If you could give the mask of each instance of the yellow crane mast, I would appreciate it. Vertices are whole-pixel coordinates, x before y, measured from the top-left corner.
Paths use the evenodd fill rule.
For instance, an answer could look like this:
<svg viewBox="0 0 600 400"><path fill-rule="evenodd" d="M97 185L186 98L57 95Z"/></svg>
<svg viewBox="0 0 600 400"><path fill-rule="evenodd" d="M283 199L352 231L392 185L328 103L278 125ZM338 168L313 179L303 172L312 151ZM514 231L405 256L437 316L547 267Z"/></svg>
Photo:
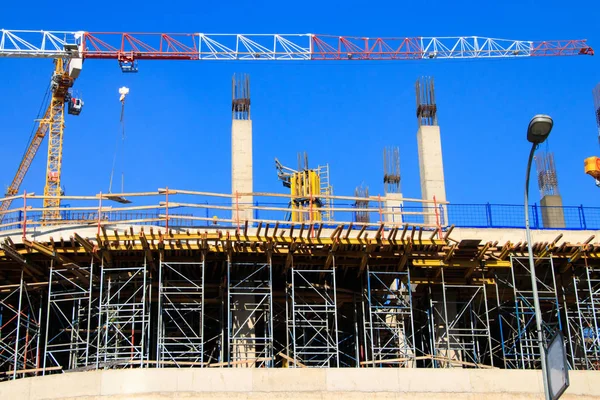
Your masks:
<svg viewBox="0 0 600 400"><path fill-rule="evenodd" d="M56 65L55 72L52 78L52 96L51 103L49 108L50 112L49 118L43 123L48 125L49 138L48 143L48 153L46 173L46 179L44 191L44 205L43 218L45 221L59 219L59 213L61 190L60 184L61 178L62 156L62 146L64 127L64 115L65 101L68 95L69 88L73 86L73 79L64 71L62 59L56 59Z"/></svg>
<svg viewBox="0 0 600 400"><path fill-rule="evenodd" d="M47 221L59 219L60 215L57 209L60 205L61 187L62 150L64 127L64 112L66 103L68 114L79 115L83 106L83 101L72 96L69 90L73 85L75 79L73 71L69 72L68 63L59 58L54 60L55 66L51 81L52 96L48 107L39 123L38 127L25 153L13 180L6 193L7 197L16 195L45 136L49 133L48 155L44 193L44 203L43 220ZM0 223L2 221L13 200L9 199L0 203Z"/></svg>

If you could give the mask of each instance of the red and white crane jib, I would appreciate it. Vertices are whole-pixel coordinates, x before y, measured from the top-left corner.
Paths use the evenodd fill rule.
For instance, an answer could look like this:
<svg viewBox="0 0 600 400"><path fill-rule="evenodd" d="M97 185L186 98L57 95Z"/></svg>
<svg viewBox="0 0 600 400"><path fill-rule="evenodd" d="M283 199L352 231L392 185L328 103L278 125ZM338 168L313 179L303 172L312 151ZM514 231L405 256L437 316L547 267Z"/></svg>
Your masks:
<svg viewBox="0 0 600 400"><path fill-rule="evenodd" d="M116 59L123 65L133 66L137 60L335 60L387 60L513 58L539 56L559 56L594 55L593 49L583 40L525 41L487 38L474 36L458 37L373 38L304 34L261 34L143 33L40 31L7 30L1 29L0 34L0 57L33 57L97 59Z"/></svg>

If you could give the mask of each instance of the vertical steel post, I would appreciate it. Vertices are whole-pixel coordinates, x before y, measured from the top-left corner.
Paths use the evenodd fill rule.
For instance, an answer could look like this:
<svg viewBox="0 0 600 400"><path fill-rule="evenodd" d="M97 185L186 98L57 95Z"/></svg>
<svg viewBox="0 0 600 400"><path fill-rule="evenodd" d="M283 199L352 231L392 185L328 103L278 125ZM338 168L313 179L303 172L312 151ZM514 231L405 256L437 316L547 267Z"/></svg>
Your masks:
<svg viewBox="0 0 600 400"><path fill-rule="evenodd" d="M490 358L492 368L494 366L492 341L490 329L489 312L487 300L487 293L485 283L483 285L483 298L485 306L486 319L486 323L488 330L488 343L490 351Z"/></svg>
<svg viewBox="0 0 600 400"><path fill-rule="evenodd" d="M144 363L146 344L146 329L149 324L149 321L146 321L146 308L147 292L146 294L147 286L147 258L145 254L144 257L143 281L142 296L142 329L140 345L141 354L140 355L140 367L144 367ZM135 343L132 344L135 346Z"/></svg>
<svg viewBox="0 0 600 400"><path fill-rule="evenodd" d="M232 330L231 309L231 296L229 288L231 280L231 276L230 272L231 268L231 257L229 254L227 257L227 323L228 321L227 330L227 362L229 367L231 367L231 334Z"/></svg>
<svg viewBox="0 0 600 400"><path fill-rule="evenodd" d="M339 334L337 316L337 298L336 291L337 293L336 276L336 264L335 255L332 256L333 262L333 269L332 273L333 277L333 284L334 306L334 327L335 331L336 349L336 367L340 368L339 367Z"/></svg>
<svg viewBox="0 0 600 400"><path fill-rule="evenodd" d="M292 265L291 276L291 289L292 311L292 333L293 355L293 359L297 361L297 351L296 344L297 340L296 331L296 326L295 322L296 316L295 303L296 305L295 298L295 288L294 279L295 271ZM296 362L294 362L294 367L297 367Z"/></svg>
<svg viewBox="0 0 600 400"><path fill-rule="evenodd" d="M36 369L40 370L39 369L40 365L40 348L41 332L41 328L42 327L38 326L38 333L36 341ZM42 320L42 300L43 296L44 295L40 294L40 303L39 301L40 306L38 312L38 320L40 324ZM38 371L36 371L35 376L39 375L38 374Z"/></svg>
<svg viewBox="0 0 600 400"><path fill-rule="evenodd" d="M157 311L157 330L156 353L156 368L162 367L161 363L162 359L162 351L163 347L160 342L164 340L162 331L163 329L162 306L162 295L164 290L163 285L163 264L162 253L159 257L159 271L158 288Z"/></svg>
<svg viewBox="0 0 600 400"><path fill-rule="evenodd" d="M410 267L407 265L406 269L407 273L407 283L409 299L410 310L411 316L410 314L411 327L412 349L412 353L416 358L416 342L414 326L413 301L412 303L412 286L410 274ZM412 365L414 367L416 367L416 360L413 360Z"/></svg>
<svg viewBox="0 0 600 400"><path fill-rule="evenodd" d="M440 267L441 268L442 286L442 290L444 310L444 323L446 332L447 350L446 358L449 359L451 358L450 351L450 335L448 327L449 326L448 319L447 305L446 292L444 272L444 268Z"/></svg>
<svg viewBox="0 0 600 400"><path fill-rule="evenodd" d="M353 316L354 320L355 340L355 355L356 363L355 367L358 368L360 363L359 342L359 336L357 310L356 300L356 296L357 295L353 294L353 306L354 312Z"/></svg>
<svg viewBox="0 0 600 400"><path fill-rule="evenodd" d="M94 264L93 258L92 256L90 267L89 291L88 296L87 324L86 342L85 359L85 366L87 366L89 362L90 340L91 321L92 299L93 280Z"/></svg>
<svg viewBox="0 0 600 400"><path fill-rule="evenodd" d="M586 276L587 280L590 299L590 304L592 311L592 315L594 323L594 340L597 344L594 346L594 350L596 361L599 357L599 348L600 334L598 322L598 315L596 310L596 306L600 303L597 301L595 301L594 297L598 296L598 292L600 292L600 289L595 292L592 286L592 282L589 269L589 266L586 265Z"/></svg>
<svg viewBox="0 0 600 400"><path fill-rule="evenodd" d="M101 351L100 352L101 347L100 346L102 335L107 336L107 327L102 326L102 318L103 312L102 307L103 307L104 283L104 273L105 275L104 267L104 263L102 259L101 265L100 282L99 301L98 326L97 343L96 354L96 369L100 368L99 367ZM104 354L104 358L106 358L106 351Z"/></svg>
<svg viewBox="0 0 600 400"><path fill-rule="evenodd" d="M271 339L268 344L269 348L268 352L268 356L271 360L268 362L267 367L274 367L274 334L273 330L274 328L274 324L273 317L274 319L273 298L273 291L272 268L272 263L271 252L268 256L269 266L269 313L266 319L268 318L269 331L269 335Z"/></svg>
<svg viewBox="0 0 600 400"><path fill-rule="evenodd" d="M20 336L21 316L22 312L21 308L22 308L23 284L23 271L22 269L21 274L19 292L19 299L17 313L17 323L16 336L14 354L14 363L13 376L13 380L16 379L16 375L18 360L18 349ZM23 367L26 369L26 366Z"/></svg>
<svg viewBox="0 0 600 400"><path fill-rule="evenodd" d="M375 368L375 354L374 350L375 348L374 339L373 322L373 318L371 310L372 304L371 282L370 269L367 264L367 285L368 295L369 317L369 327L371 347L371 357L370 357L373 362L370 367ZM369 361L368 357L366 361Z"/></svg>
<svg viewBox="0 0 600 400"><path fill-rule="evenodd" d="M205 270L206 254L204 250L201 255L202 263L202 268L201 275L202 283L201 304L200 323L201 341L200 345L201 357L200 359L201 363L201 367L204 367L204 345L205 341L204 332L204 323L205 305L204 301L205 295L204 293L205 289Z"/></svg>
<svg viewBox="0 0 600 400"><path fill-rule="evenodd" d="M43 359L43 370L42 375L46 375L46 363L48 343L49 339L48 335L49 331L49 328L51 301L52 279L53 275L54 262L55 261L51 260L48 287L48 298L47 307L45 333L45 339Z"/></svg>

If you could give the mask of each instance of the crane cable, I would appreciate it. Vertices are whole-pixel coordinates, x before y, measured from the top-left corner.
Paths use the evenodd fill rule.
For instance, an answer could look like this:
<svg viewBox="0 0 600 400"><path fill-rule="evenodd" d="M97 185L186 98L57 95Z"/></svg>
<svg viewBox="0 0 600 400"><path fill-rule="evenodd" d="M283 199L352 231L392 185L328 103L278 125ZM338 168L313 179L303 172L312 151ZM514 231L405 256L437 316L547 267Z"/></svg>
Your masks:
<svg viewBox="0 0 600 400"><path fill-rule="evenodd" d="M119 89L121 108L120 118L121 130L121 140L123 143L123 147L124 149L125 133L125 123L124 116L125 98L129 92L129 88L123 87ZM117 135L116 141L111 173L110 178L109 184L109 188L108 192L112 194L112 186L116 164L117 155L118 153L119 138ZM121 193L125 192L124 191L124 173L122 170L121 189Z"/></svg>
<svg viewBox="0 0 600 400"><path fill-rule="evenodd" d="M42 118L45 111L48 107L51 90L51 86L49 83L45 93L45 94L41 103L36 117L33 124L28 141L23 152L22 159L24 158L26 154L33 137L38 129L39 123Z"/></svg>

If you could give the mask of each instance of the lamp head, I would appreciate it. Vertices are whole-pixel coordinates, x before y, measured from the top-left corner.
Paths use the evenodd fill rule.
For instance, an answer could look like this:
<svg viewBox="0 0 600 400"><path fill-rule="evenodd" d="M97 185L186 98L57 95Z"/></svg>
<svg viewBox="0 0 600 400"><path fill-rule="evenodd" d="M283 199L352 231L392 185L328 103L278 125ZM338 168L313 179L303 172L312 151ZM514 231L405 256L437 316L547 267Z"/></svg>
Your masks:
<svg viewBox="0 0 600 400"><path fill-rule="evenodd" d="M532 118L529 124L527 132L527 140L532 143L539 144L545 141L549 135L552 129L553 125L553 121L551 117L547 115L538 114Z"/></svg>

